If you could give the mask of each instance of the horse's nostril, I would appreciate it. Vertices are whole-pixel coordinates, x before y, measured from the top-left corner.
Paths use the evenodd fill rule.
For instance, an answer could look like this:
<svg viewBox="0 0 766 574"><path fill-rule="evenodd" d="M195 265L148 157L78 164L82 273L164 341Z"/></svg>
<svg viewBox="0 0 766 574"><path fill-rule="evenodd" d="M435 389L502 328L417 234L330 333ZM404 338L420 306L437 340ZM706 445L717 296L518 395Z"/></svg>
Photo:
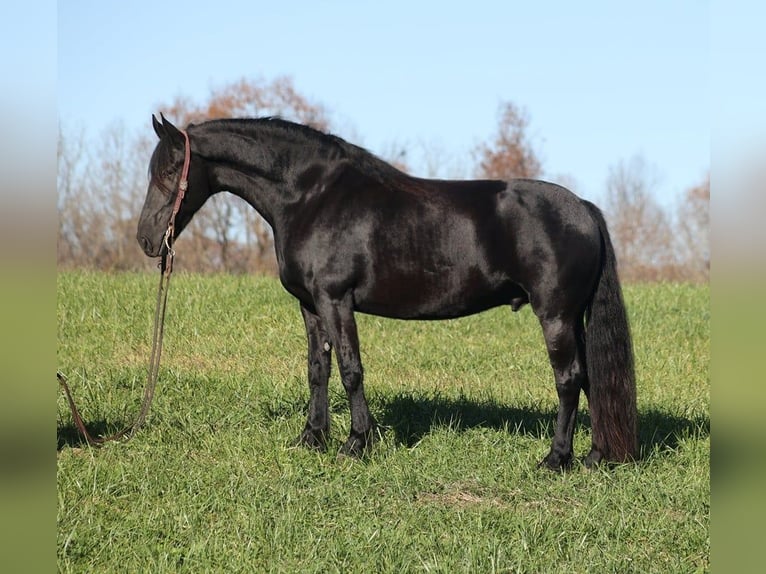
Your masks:
<svg viewBox="0 0 766 574"><path fill-rule="evenodd" d="M146 254L151 254L152 252L152 246L151 242L148 238L144 236L140 236L138 239L139 243Z"/></svg>

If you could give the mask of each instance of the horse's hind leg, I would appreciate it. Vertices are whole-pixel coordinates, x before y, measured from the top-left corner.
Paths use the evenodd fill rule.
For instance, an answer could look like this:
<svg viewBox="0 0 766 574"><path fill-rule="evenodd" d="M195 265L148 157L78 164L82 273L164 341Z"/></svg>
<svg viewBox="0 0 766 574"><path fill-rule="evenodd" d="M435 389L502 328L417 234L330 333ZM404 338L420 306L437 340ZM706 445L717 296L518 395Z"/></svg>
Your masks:
<svg viewBox="0 0 766 574"><path fill-rule="evenodd" d="M540 319L551 365L554 373L559 405L554 435L550 451L540 464L557 471L570 466L573 458L573 439L580 392L582 388L587 388L587 376L585 368L581 318L573 320L567 320L558 317Z"/></svg>
<svg viewBox="0 0 766 574"><path fill-rule="evenodd" d="M330 374L331 358L331 351L330 340L319 317L301 305L301 310L306 329L308 345L308 377L310 396L307 421L303 431L297 440L296 444L324 451L325 449L330 425L328 399L328 382Z"/></svg>
<svg viewBox="0 0 766 574"><path fill-rule="evenodd" d="M363 369L360 356L357 328L353 312L352 295L349 293L340 299L333 299L323 295L316 302L317 310L334 346L342 383L346 391L351 411L351 428L349 438L340 450L340 454L357 457L362 455L369 444L373 441L375 423L369 411L363 388Z"/></svg>

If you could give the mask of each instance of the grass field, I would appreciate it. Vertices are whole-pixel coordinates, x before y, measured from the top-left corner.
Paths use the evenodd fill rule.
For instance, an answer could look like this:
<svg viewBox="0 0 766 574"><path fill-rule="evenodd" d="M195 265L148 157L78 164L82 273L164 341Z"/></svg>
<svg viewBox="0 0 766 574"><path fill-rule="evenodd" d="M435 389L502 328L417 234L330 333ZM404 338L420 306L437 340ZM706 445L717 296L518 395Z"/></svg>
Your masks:
<svg viewBox="0 0 766 574"><path fill-rule="evenodd" d="M185 275L178 273L171 284L165 347L159 384L148 426L130 441L92 450L79 441L62 395L58 396L57 563L61 572L599 572L703 572L709 569L710 454L709 369L710 316L708 286L668 285L628 286L625 293L633 330L637 365L641 460L634 464L588 471L579 465L562 475L535 468L548 450L557 401L540 329L529 307L516 314L505 308L450 322L400 322L362 315L358 318L368 397L373 414L388 430L365 461L335 458L349 428L347 403L334 367L330 392L333 421L331 451L321 454L289 446L304 427L307 396L304 330L296 302L272 278ZM66 272L58 275L58 368L67 375L89 426L102 434L127 424L138 407L145 378L157 275ZM591 434L584 399L575 444L578 457L587 453Z"/></svg>

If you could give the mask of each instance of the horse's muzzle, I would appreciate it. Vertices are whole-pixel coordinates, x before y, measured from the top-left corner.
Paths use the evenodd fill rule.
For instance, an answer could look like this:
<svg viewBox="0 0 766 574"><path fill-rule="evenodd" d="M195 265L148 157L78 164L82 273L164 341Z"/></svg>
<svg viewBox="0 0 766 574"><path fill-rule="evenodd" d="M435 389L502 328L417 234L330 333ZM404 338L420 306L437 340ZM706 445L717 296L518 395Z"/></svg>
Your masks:
<svg viewBox="0 0 766 574"><path fill-rule="evenodd" d="M156 246L152 242L149 238L145 236L139 235L137 238L138 242L146 255L150 257L156 257L160 255L162 250L163 244L161 240Z"/></svg>

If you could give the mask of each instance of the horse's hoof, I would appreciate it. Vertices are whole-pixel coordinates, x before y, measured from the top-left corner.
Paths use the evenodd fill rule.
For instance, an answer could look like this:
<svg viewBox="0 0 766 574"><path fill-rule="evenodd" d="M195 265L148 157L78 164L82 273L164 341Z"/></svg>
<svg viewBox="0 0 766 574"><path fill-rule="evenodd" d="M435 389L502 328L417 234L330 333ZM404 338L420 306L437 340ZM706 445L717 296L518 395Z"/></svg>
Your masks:
<svg viewBox="0 0 766 574"><path fill-rule="evenodd" d="M552 451L538 464L538 468L545 468L553 471L562 472L572 467L572 453L564 454L556 453Z"/></svg>
<svg viewBox="0 0 766 574"><path fill-rule="evenodd" d="M340 449L338 453L338 457L362 458L367 450L368 446L367 441L362 438L364 437L350 437Z"/></svg>
<svg viewBox="0 0 766 574"><path fill-rule="evenodd" d="M305 429L298 438L294 441L293 446L298 447L303 447L318 451L319 452L324 452L327 450L326 439L326 432L319 430Z"/></svg>
<svg viewBox="0 0 766 574"><path fill-rule="evenodd" d="M594 448L593 447L583 461L586 468L592 468L598 465L604 459L604 455L599 451Z"/></svg>
<svg viewBox="0 0 766 574"><path fill-rule="evenodd" d="M598 449L592 448L588 455L584 458L583 463L587 469L592 469L604 460L602 453Z"/></svg>
<svg viewBox="0 0 766 574"><path fill-rule="evenodd" d="M352 433L339 451L338 456L343 457L362 458L369 450L376 441L380 434L380 430L376 426L364 433Z"/></svg>

